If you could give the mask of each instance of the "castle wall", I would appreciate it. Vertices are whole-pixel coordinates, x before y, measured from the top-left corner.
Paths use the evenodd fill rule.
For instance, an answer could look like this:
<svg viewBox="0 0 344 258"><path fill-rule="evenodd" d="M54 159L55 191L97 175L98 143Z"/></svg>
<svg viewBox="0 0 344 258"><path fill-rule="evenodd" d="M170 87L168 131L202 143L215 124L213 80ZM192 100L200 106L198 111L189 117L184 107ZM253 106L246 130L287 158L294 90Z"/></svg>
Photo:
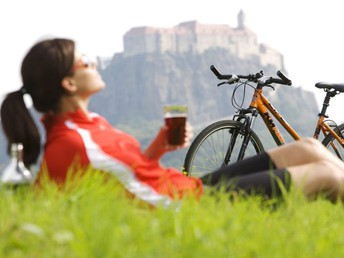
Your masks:
<svg viewBox="0 0 344 258"><path fill-rule="evenodd" d="M284 68L283 59L283 55L277 51L273 49L268 47L265 45L261 44L259 49L260 53L261 63L265 66L271 64L273 64L280 69Z"/></svg>
<svg viewBox="0 0 344 258"><path fill-rule="evenodd" d="M226 25L204 25L193 21L179 24L178 26L171 28L162 28L141 27L132 29L124 35L124 51L123 55L126 57L144 53L163 53L167 52L180 53L190 52L195 53L202 53L207 50L215 47L224 48L241 58L245 59L253 55L260 57L263 65L267 65L271 64L281 68L283 64L283 55L265 45L259 44L255 33L251 31L240 22L242 26L234 29Z"/></svg>

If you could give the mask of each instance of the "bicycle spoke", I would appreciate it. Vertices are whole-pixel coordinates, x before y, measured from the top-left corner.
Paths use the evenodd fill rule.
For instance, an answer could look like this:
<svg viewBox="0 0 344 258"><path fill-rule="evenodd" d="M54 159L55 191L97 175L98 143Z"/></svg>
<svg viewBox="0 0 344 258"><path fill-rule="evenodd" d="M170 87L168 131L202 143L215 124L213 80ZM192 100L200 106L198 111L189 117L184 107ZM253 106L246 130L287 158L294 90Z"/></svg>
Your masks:
<svg viewBox="0 0 344 258"><path fill-rule="evenodd" d="M239 128L241 128L240 123L233 121L220 121L202 131L198 137L191 145L186 157L185 166L186 172L190 175L200 177L205 174L212 172L223 166L226 156L236 161L242 142L243 138ZM245 156L255 155L257 153L263 150L260 141L254 133L254 136L250 138ZM232 135L236 133L236 137ZM233 144L229 144L232 140Z"/></svg>

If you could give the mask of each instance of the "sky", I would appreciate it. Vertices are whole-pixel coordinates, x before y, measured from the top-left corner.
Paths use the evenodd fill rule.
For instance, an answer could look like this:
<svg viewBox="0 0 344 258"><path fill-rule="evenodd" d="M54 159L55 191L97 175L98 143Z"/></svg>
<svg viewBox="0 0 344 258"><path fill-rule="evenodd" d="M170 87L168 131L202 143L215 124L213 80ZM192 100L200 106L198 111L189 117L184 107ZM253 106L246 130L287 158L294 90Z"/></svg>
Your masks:
<svg viewBox="0 0 344 258"><path fill-rule="evenodd" d="M226 24L232 27L237 27L237 15L242 8L246 16L246 25L257 34L259 42L267 44L284 55L285 66L293 85L315 93L319 106L319 110L324 95L323 91L314 87L315 83L321 81L337 83L344 83L344 39L343 35L344 15L342 15L342 0L314 0L310 1L294 0L197 0L127 0L123 1L109 0L85 0L81 1L71 0L12 0L0 2L0 97L10 91L16 90L21 86L20 73L21 61L28 50L36 41L49 37L66 37L74 39L78 44L79 50L93 56L110 57L115 53L123 52L123 36L130 28L141 26L164 27L173 27L184 21L196 20L203 24ZM344 93L333 99L327 113L337 122L344 122L343 112L344 108Z"/></svg>

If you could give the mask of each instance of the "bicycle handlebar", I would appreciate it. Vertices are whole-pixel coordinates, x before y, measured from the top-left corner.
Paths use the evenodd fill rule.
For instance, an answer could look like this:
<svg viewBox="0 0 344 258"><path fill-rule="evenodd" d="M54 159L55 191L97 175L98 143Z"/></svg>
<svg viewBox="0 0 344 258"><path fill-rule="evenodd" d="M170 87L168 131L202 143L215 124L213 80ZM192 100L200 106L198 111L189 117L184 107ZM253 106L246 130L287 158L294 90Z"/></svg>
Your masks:
<svg viewBox="0 0 344 258"><path fill-rule="evenodd" d="M287 83L287 85L291 85L292 83L292 81L288 78L279 70L278 69L277 74L283 81Z"/></svg>
<svg viewBox="0 0 344 258"><path fill-rule="evenodd" d="M214 73L217 78L221 80L222 79L231 79L232 77L232 75L221 75L217 69L216 69L214 65L211 65L210 68L210 70Z"/></svg>
<svg viewBox="0 0 344 258"><path fill-rule="evenodd" d="M246 75L222 74L218 71L214 65L210 65L210 69L215 75L219 80L231 80L233 77L238 79L246 79L253 82L263 84L261 85L266 85L271 83L275 83L285 85L291 85L292 81L285 76L281 71L277 71L277 75L279 78L270 77L263 81L259 80L259 79L263 77L263 73L261 70L259 73ZM231 82L235 82L235 79L234 81Z"/></svg>

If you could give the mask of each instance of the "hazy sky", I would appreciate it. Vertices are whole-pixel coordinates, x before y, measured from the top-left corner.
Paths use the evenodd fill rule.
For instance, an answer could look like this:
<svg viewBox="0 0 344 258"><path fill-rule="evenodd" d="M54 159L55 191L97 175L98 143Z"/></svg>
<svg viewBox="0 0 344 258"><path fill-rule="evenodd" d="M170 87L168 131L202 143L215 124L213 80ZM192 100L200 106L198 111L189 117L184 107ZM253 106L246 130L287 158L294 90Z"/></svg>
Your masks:
<svg viewBox="0 0 344 258"><path fill-rule="evenodd" d="M213 0L209 1L181 0L127 0L123 1L97 0L60 0L56 1L42 0L10 0L0 2L0 62L1 80L0 95L20 87L21 83L19 75L20 65L23 57L28 50L37 40L50 36L69 37L77 41L82 51L92 55L105 56L111 56L116 52L123 51L122 37L130 28L138 26L173 27L184 21L196 20L201 23L208 24L227 24L233 27L237 26L237 15L241 8L246 13L246 25L258 35L258 41L269 45L283 54L287 71L295 86L301 86L305 89L315 92L318 100L323 96L323 92L315 88L314 84L319 81L344 82L344 39L343 35L344 16L342 12L342 0L314 0L310 1L294 0ZM344 109L344 94L336 97L328 112L334 119L344 121L342 114Z"/></svg>

